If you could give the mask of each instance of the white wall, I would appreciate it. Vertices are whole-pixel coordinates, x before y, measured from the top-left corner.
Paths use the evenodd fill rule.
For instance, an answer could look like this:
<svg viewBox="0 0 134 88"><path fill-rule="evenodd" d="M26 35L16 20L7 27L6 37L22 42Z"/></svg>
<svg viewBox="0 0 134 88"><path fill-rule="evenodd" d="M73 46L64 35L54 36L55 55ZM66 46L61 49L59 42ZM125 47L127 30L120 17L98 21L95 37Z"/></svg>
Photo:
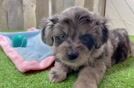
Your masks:
<svg viewBox="0 0 134 88"><path fill-rule="evenodd" d="M106 8L105 15L110 21L110 27L113 28L122 27L127 29L130 35L134 35L134 0L106 0Z"/></svg>

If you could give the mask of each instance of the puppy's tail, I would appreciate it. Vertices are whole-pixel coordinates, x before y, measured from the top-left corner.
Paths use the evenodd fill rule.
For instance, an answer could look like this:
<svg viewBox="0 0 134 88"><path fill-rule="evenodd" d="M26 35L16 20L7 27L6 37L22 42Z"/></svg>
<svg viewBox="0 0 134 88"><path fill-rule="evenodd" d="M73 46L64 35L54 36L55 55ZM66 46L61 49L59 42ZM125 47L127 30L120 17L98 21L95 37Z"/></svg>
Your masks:
<svg viewBox="0 0 134 88"><path fill-rule="evenodd" d="M131 40L130 43L130 48L131 52L130 50L130 56L133 57L134 57L134 44Z"/></svg>

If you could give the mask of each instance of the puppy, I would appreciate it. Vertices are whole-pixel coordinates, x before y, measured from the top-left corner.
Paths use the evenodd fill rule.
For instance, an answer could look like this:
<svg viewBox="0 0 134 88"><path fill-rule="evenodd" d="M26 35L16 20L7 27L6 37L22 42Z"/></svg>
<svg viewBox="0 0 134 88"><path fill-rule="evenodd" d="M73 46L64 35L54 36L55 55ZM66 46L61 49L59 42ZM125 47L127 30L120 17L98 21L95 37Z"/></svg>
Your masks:
<svg viewBox="0 0 134 88"><path fill-rule="evenodd" d="M107 69L111 67L112 65L120 62L125 60L129 56L130 56L132 52L131 47L131 43L128 37L128 34L125 29L123 29L109 30L106 23L107 23L106 19L98 16L96 15L84 8L78 7L72 7L68 9L67 9L60 14L56 16L51 17L44 21L44 27L42 31L42 40L46 43L52 46L53 48L56 59L54 67L50 70L49 77L50 81L55 82L60 82L66 79L68 74L72 71L77 71L78 69L79 73L78 78L74 85L74 88L97 88L97 86L103 77Z"/></svg>

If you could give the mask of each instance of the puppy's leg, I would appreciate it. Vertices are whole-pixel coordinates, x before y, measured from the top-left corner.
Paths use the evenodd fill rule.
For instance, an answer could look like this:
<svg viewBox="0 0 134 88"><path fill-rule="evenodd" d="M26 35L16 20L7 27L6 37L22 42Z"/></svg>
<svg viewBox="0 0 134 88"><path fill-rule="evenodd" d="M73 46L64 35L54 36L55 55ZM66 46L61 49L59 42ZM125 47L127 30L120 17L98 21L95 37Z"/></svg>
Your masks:
<svg viewBox="0 0 134 88"><path fill-rule="evenodd" d="M103 76L106 70L106 67L104 63L97 63L95 66L95 67L88 66L84 68L80 71L79 76L74 86L74 88L97 88L97 86L102 78L103 78Z"/></svg>
<svg viewBox="0 0 134 88"><path fill-rule="evenodd" d="M67 67L60 62L55 62L55 63L54 67L50 70L49 75L49 80L52 82L60 82L66 79L68 71L69 71L68 67Z"/></svg>

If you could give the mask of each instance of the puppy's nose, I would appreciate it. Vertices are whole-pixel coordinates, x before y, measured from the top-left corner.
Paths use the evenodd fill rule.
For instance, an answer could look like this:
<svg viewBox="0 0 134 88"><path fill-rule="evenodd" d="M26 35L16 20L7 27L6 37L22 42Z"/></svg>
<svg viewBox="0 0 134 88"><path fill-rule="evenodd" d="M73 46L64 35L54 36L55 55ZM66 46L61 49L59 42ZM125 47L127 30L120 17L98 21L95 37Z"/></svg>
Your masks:
<svg viewBox="0 0 134 88"><path fill-rule="evenodd" d="M79 53L77 52L69 52L67 55L68 59L71 60L75 60L79 55Z"/></svg>

